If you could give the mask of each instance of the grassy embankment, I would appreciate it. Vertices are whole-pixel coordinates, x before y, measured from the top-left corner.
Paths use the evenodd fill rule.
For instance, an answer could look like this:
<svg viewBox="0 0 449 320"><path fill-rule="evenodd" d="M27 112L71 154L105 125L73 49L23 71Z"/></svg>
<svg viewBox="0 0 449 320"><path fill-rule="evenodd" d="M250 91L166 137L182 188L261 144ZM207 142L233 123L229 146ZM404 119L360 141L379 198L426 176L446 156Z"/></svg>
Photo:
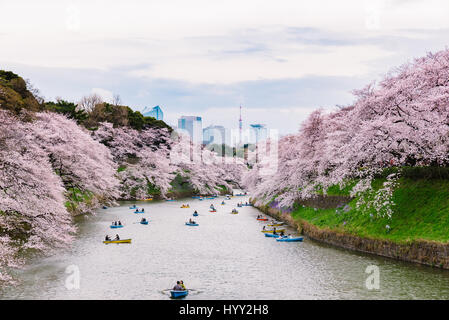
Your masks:
<svg viewBox="0 0 449 320"><path fill-rule="evenodd" d="M374 209L356 208L357 197L348 203L351 208L347 213L341 209L320 209L298 206L292 213L292 217L296 220L303 220L320 228L325 228L366 238L379 239L386 239L401 243L413 240L423 240L447 243L449 239L449 187L448 170L444 168L435 170L420 168L408 168L398 181L399 183L393 194L394 205L392 219L376 217ZM341 190L337 187L333 187L328 190L328 195L349 195L349 188ZM380 188L385 180L384 178L376 178L372 185L374 189ZM388 233L385 225L389 225L391 229Z"/></svg>

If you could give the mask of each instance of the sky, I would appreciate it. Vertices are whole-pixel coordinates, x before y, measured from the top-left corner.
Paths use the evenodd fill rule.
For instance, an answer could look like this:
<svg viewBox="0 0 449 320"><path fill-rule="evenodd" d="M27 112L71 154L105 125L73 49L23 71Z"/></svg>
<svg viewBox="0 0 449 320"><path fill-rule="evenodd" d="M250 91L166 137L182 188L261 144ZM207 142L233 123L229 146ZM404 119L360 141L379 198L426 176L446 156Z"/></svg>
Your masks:
<svg viewBox="0 0 449 320"><path fill-rule="evenodd" d="M449 0L417 0L317 0L311 1L289 0L264 1L248 0L172 0L82 1L68 0L12 1L0 0L0 69L10 70L31 81L48 101L58 97L75 102L85 95L98 92L107 102L115 94L119 94L123 104L139 111L148 106L161 105L166 123L175 124L181 115L194 115L203 117L203 127L210 125L223 125L230 129L238 127L239 109L241 104L244 128L253 123L263 123L281 135L296 132L304 119L315 109L320 108L330 111L354 101L351 92L381 78L402 64L431 52L447 49L449 42Z"/></svg>

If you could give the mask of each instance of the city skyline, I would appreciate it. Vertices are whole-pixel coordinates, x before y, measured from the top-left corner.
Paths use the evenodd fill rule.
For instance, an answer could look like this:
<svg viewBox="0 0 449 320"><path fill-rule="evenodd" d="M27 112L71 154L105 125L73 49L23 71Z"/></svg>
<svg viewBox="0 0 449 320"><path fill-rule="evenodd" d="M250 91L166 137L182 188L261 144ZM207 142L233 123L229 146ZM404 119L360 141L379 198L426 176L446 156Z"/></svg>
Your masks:
<svg viewBox="0 0 449 320"><path fill-rule="evenodd" d="M243 121L241 117L237 120L239 125L230 128L222 125L211 124L207 127L203 127L203 118L198 116L188 116L182 115L178 120L178 125L171 125L174 129L188 134L197 143L201 141L203 145L210 144L221 144L223 143L232 146L248 143L253 144L263 141L270 137L269 130L265 124L255 123L250 123L244 128L241 126ZM278 138L277 132L272 137ZM195 120L197 124L192 124Z"/></svg>

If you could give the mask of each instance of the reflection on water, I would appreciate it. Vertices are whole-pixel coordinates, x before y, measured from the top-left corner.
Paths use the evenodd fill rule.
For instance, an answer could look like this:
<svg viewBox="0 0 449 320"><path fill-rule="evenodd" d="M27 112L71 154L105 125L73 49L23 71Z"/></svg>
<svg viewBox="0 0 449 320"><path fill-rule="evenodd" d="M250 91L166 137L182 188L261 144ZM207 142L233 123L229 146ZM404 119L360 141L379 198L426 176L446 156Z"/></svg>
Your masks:
<svg viewBox="0 0 449 320"><path fill-rule="evenodd" d="M145 208L145 214L135 214L128 208L132 203L128 202L119 207L98 210L97 216L79 218L79 234L71 249L48 258L37 259L17 274L22 283L14 288L4 288L0 296L4 299L170 299L168 289L174 286L177 280L183 280L187 287L194 290L186 299L416 299L449 299L449 271L441 270L348 251L317 243L305 238L304 242L278 242L271 238L266 238L261 231L263 223L255 220L260 211L251 207L238 208L239 215L229 214L239 201L248 201L248 197L234 197L222 207L221 198L214 200L185 199L172 202L140 202L137 206ZM365 284L369 275L365 271L371 264L379 267L379 290L368 290ZM65 272L68 266L76 266L79 271L79 289L67 289L66 283L73 274ZM104 236L108 233L112 238L118 233L122 239L132 238L132 244L103 244ZM195 209L200 215L193 219L199 223L199 227L190 227L185 225ZM109 224L118 219L126 226L120 229L110 229ZM148 226L138 223L143 216L150 220ZM209 213L209 207L212 202L217 209L217 213ZM182 203L191 204L189 209L180 209Z"/></svg>

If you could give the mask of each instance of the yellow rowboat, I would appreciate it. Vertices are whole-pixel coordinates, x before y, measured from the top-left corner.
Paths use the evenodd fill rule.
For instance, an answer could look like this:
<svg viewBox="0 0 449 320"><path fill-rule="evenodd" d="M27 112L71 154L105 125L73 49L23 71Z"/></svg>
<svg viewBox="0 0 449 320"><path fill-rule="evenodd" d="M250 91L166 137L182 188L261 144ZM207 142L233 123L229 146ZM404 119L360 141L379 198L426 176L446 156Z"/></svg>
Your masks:
<svg viewBox="0 0 449 320"><path fill-rule="evenodd" d="M238 214L240 212L236 211L232 212L231 210L231 214Z"/></svg>
<svg viewBox="0 0 449 320"><path fill-rule="evenodd" d="M116 240L104 241L102 242L106 244L113 243L131 243L131 239L124 239L120 240Z"/></svg>
<svg viewBox="0 0 449 320"><path fill-rule="evenodd" d="M273 230L263 230L260 232L267 233L273 233ZM276 233L279 233L283 231L285 232L285 229L276 229Z"/></svg>
<svg viewBox="0 0 449 320"><path fill-rule="evenodd" d="M190 208L190 206L181 206L181 208Z"/></svg>
<svg viewBox="0 0 449 320"><path fill-rule="evenodd" d="M269 224L266 226L273 227L281 226L284 224L282 223L278 223L276 224Z"/></svg>

